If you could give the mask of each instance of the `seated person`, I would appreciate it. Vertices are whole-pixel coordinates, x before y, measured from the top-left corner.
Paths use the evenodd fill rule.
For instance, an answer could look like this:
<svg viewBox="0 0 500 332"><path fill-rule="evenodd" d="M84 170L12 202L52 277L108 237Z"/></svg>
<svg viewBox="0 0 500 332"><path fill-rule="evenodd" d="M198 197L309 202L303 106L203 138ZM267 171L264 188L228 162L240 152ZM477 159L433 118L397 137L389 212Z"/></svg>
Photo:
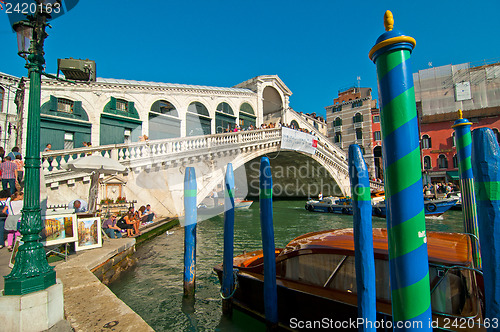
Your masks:
<svg viewBox="0 0 500 332"><path fill-rule="evenodd" d="M121 229L126 229L127 231L127 236L130 237L134 236L134 231L135 227L133 219L133 213L128 212L127 214L123 216L116 222L116 226Z"/></svg>
<svg viewBox="0 0 500 332"><path fill-rule="evenodd" d="M137 217L143 225L152 222L152 220L154 216L153 212L149 214L146 212L147 210L146 206L141 206L137 212L136 211Z"/></svg>
<svg viewBox="0 0 500 332"><path fill-rule="evenodd" d="M147 218L146 222L151 223L156 216L156 214L151 210L151 206L152 205L148 204L146 205L146 209L144 213L147 217Z"/></svg>
<svg viewBox="0 0 500 332"><path fill-rule="evenodd" d="M122 238L121 229L121 228L117 226L117 217L114 213L111 217L105 220L102 225L102 228L109 238L113 239L116 238Z"/></svg>
<svg viewBox="0 0 500 332"><path fill-rule="evenodd" d="M88 206L87 202L81 199L76 199L78 200L72 200L68 205L68 209L74 209L76 213L87 212Z"/></svg>
<svg viewBox="0 0 500 332"><path fill-rule="evenodd" d="M126 220L127 224L133 225L134 229L134 237L135 235L139 235L141 234L139 231L140 220L141 219L137 218L137 213L135 213L134 208L135 207L129 207L128 213L126 217Z"/></svg>

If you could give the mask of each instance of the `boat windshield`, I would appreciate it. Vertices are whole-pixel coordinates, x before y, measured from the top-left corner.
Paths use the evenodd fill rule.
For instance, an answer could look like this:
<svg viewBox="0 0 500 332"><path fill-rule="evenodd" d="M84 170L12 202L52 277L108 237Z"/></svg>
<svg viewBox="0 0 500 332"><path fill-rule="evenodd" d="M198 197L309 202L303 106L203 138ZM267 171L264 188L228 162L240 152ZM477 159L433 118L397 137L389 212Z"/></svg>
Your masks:
<svg viewBox="0 0 500 332"><path fill-rule="evenodd" d="M290 257L277 263L277 276L286 279L317 286L357 294L355 264L355 257L336 254L329 254L311 253ZM443 271L443 267L430 265L429 270L431 293L432 312L467 317L475 315L478 311L477 302L473 300L477 293L477 289L474 282L473 272L466 269L448 269ZM389 268L389 261L375 258L376 288L377 300L390 303L391 299Z"/></svg>

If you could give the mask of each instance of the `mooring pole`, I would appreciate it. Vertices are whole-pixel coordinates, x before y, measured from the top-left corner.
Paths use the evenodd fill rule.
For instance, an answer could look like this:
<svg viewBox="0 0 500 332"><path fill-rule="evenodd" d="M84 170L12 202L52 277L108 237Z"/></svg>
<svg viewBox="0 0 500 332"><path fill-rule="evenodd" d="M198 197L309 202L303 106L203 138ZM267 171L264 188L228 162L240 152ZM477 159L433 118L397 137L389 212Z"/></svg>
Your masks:
<svg viewBox="0 0 500 332"><path fill-rule="evenodd" d="M378 81L383 142L383 155L385 179L385 190L387 206L387 225L392 306L393 320L414 326L420 323L423 330L432 330L430 322L432 318L430 298L430 290L422 179L417 115L412 73L410 66L410 55L416 43L414 39L393 29L394 20L391 12L387 11L384 17L386 32L378 38L376 44L369 53L369 57L376 64ZM395 328L395 330L412 330Z"/></svg>
<svg viewBox="0 0 500 332"><path fill-rule="evenodd" d="M368 170L359 145L349 145L349 171L351 186L351 194L353 206L353 219L355 254L355 261L357 292L358 316L366 322L376 323L376 296L375 269L373 245L372 216L372 210L369 179ZM361 324L357 327L359 331L376 331L374 324Z"/></svg>
<svg viewBox="0 0 500 332"><path fill-rule="evenodd" d="M484 281L485 297L485 320L494 321L500 317L500 150L495 133L490 128L479 128L472 131L472 163L475 185L479 230ZM487 331L497 330L491 324Z"/></svg>
<svg viewBox="0 0 500 332"><path fill-rule="evenodd" d="M264 299L265 317L268 324L272 327L277 326L278 321L277 300L276 269L275 244L274 239L272 200L272 190L273 184L270 163L268 157L262 157L260 167L260 216L262 237L264 261Z"/></svg>
<svg viewBox="0 0 500 332"><path fill-rule="evenodd" d="M473 174L471 160L471 151L472 147L471 128L472 123L462 117L462 110L458 110L458 118L452 127L455 131L455 139L459 172L464 228L465 232L474 236L471 238L474 267L481 269L481 260L476 203Z"/></svg>
<svg viewBox="0 0 500 332"><path fill-rule="evenodd" d="M224 241L223 264L222 293L223 297L222 308L223 314L230 315L232 314L232 300L231 296L234 289L233 270L234 242L234 176L232 164L228 162L225 177L225 185L224 230Z"/></svg>
<svg viewBox="0 0 500 332"><path fill-rule="evenodd" d="M195 290L196 255L196 234L197 212L197 188L195 170L193 167L187 167L186 170L184 182L184 201L185 215L184 254L184 296L194 296Z"/></svg>

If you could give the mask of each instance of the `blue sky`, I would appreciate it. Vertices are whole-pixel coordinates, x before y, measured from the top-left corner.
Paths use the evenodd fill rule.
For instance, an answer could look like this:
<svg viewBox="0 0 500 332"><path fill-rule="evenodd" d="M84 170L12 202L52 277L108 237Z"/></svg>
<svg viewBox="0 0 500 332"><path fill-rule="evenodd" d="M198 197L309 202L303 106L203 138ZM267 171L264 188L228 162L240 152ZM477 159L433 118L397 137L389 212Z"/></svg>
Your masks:
<svg viewBox="0 0 500 332"><path fill-rule="evenodd" d="M429 67L429 61L434 66L480 61L500 57L499 46L496 36L499 29L497 16L500 11L500 1L393 1L273 0L153 1L81 0L72 11L53 21L45 45L47 72L56 73L56 59L69 57L96 60L98 77L229 87L258 75L277 74L292 91L290 105L297 111L324 114L324 107L330 105L340 89L356 84L359 75L361 87L372 87L376 95L377 86L375 66L368 58L368 53L378 36L383 33L383 14L388 8L394 15L396 28L415 38L417 44L412 56L414 72ZM5 13L0 11L0 71L17 76L27 75L23 60L17 54L17 42Z"/></svg>

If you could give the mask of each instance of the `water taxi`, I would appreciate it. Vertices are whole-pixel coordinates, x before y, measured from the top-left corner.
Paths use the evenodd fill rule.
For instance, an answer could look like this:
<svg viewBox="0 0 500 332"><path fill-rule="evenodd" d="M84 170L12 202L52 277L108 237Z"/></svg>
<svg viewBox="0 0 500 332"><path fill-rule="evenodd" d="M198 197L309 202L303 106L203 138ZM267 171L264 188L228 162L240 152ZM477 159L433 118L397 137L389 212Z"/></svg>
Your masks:
<svg viewBox="0 0 500 332"><path fill-rule="evenodd" d="M305 209L312 212L324 212L340 214L353 214L352 205L351 199L346 197L326 197L320 200L313 200L311 199L307 201L305 205Z"/></svg>
<svg viewBox="0 0 500 332"><path fill-rule="evenodd" d="M456 198L444 198L442 199L424 200L424 206L425 216L440 216L453 207L457 203L458 199ZM387 213L386 209L386 205L385 201L380 201L380 202L372 205L372 211L374 216L385 218Z"/></svg>
<svg viewBox="0 0 500 332"><path fill-rule="evenodd" d="M284 249L276 249L276 272L278 303L278 315L280 326L293 330L292 320L311 321L320 321L325 318L340 322L357 319L357 300L353 229L337 229L306 234L294 239ZM472 269L472 259L470 238L466 234L435 232L428 232L429 271L433 320L440 328L460 331L460 325L457 329L450 322L464 320L470 323L467 327L468 330L486 331L478 324L483 316L484 291L482 277L479 271ZM264 315L263 289L264 271L262 250L247 253L234 257L234 267L237 271L237 286L233 298L233 304L240 309L263 319ZM392 321L392 316L387 235L387 229L373 229L373 236L376 276L377 320ZM222 279L222 263L214 268L220 280Z"/></svg>

